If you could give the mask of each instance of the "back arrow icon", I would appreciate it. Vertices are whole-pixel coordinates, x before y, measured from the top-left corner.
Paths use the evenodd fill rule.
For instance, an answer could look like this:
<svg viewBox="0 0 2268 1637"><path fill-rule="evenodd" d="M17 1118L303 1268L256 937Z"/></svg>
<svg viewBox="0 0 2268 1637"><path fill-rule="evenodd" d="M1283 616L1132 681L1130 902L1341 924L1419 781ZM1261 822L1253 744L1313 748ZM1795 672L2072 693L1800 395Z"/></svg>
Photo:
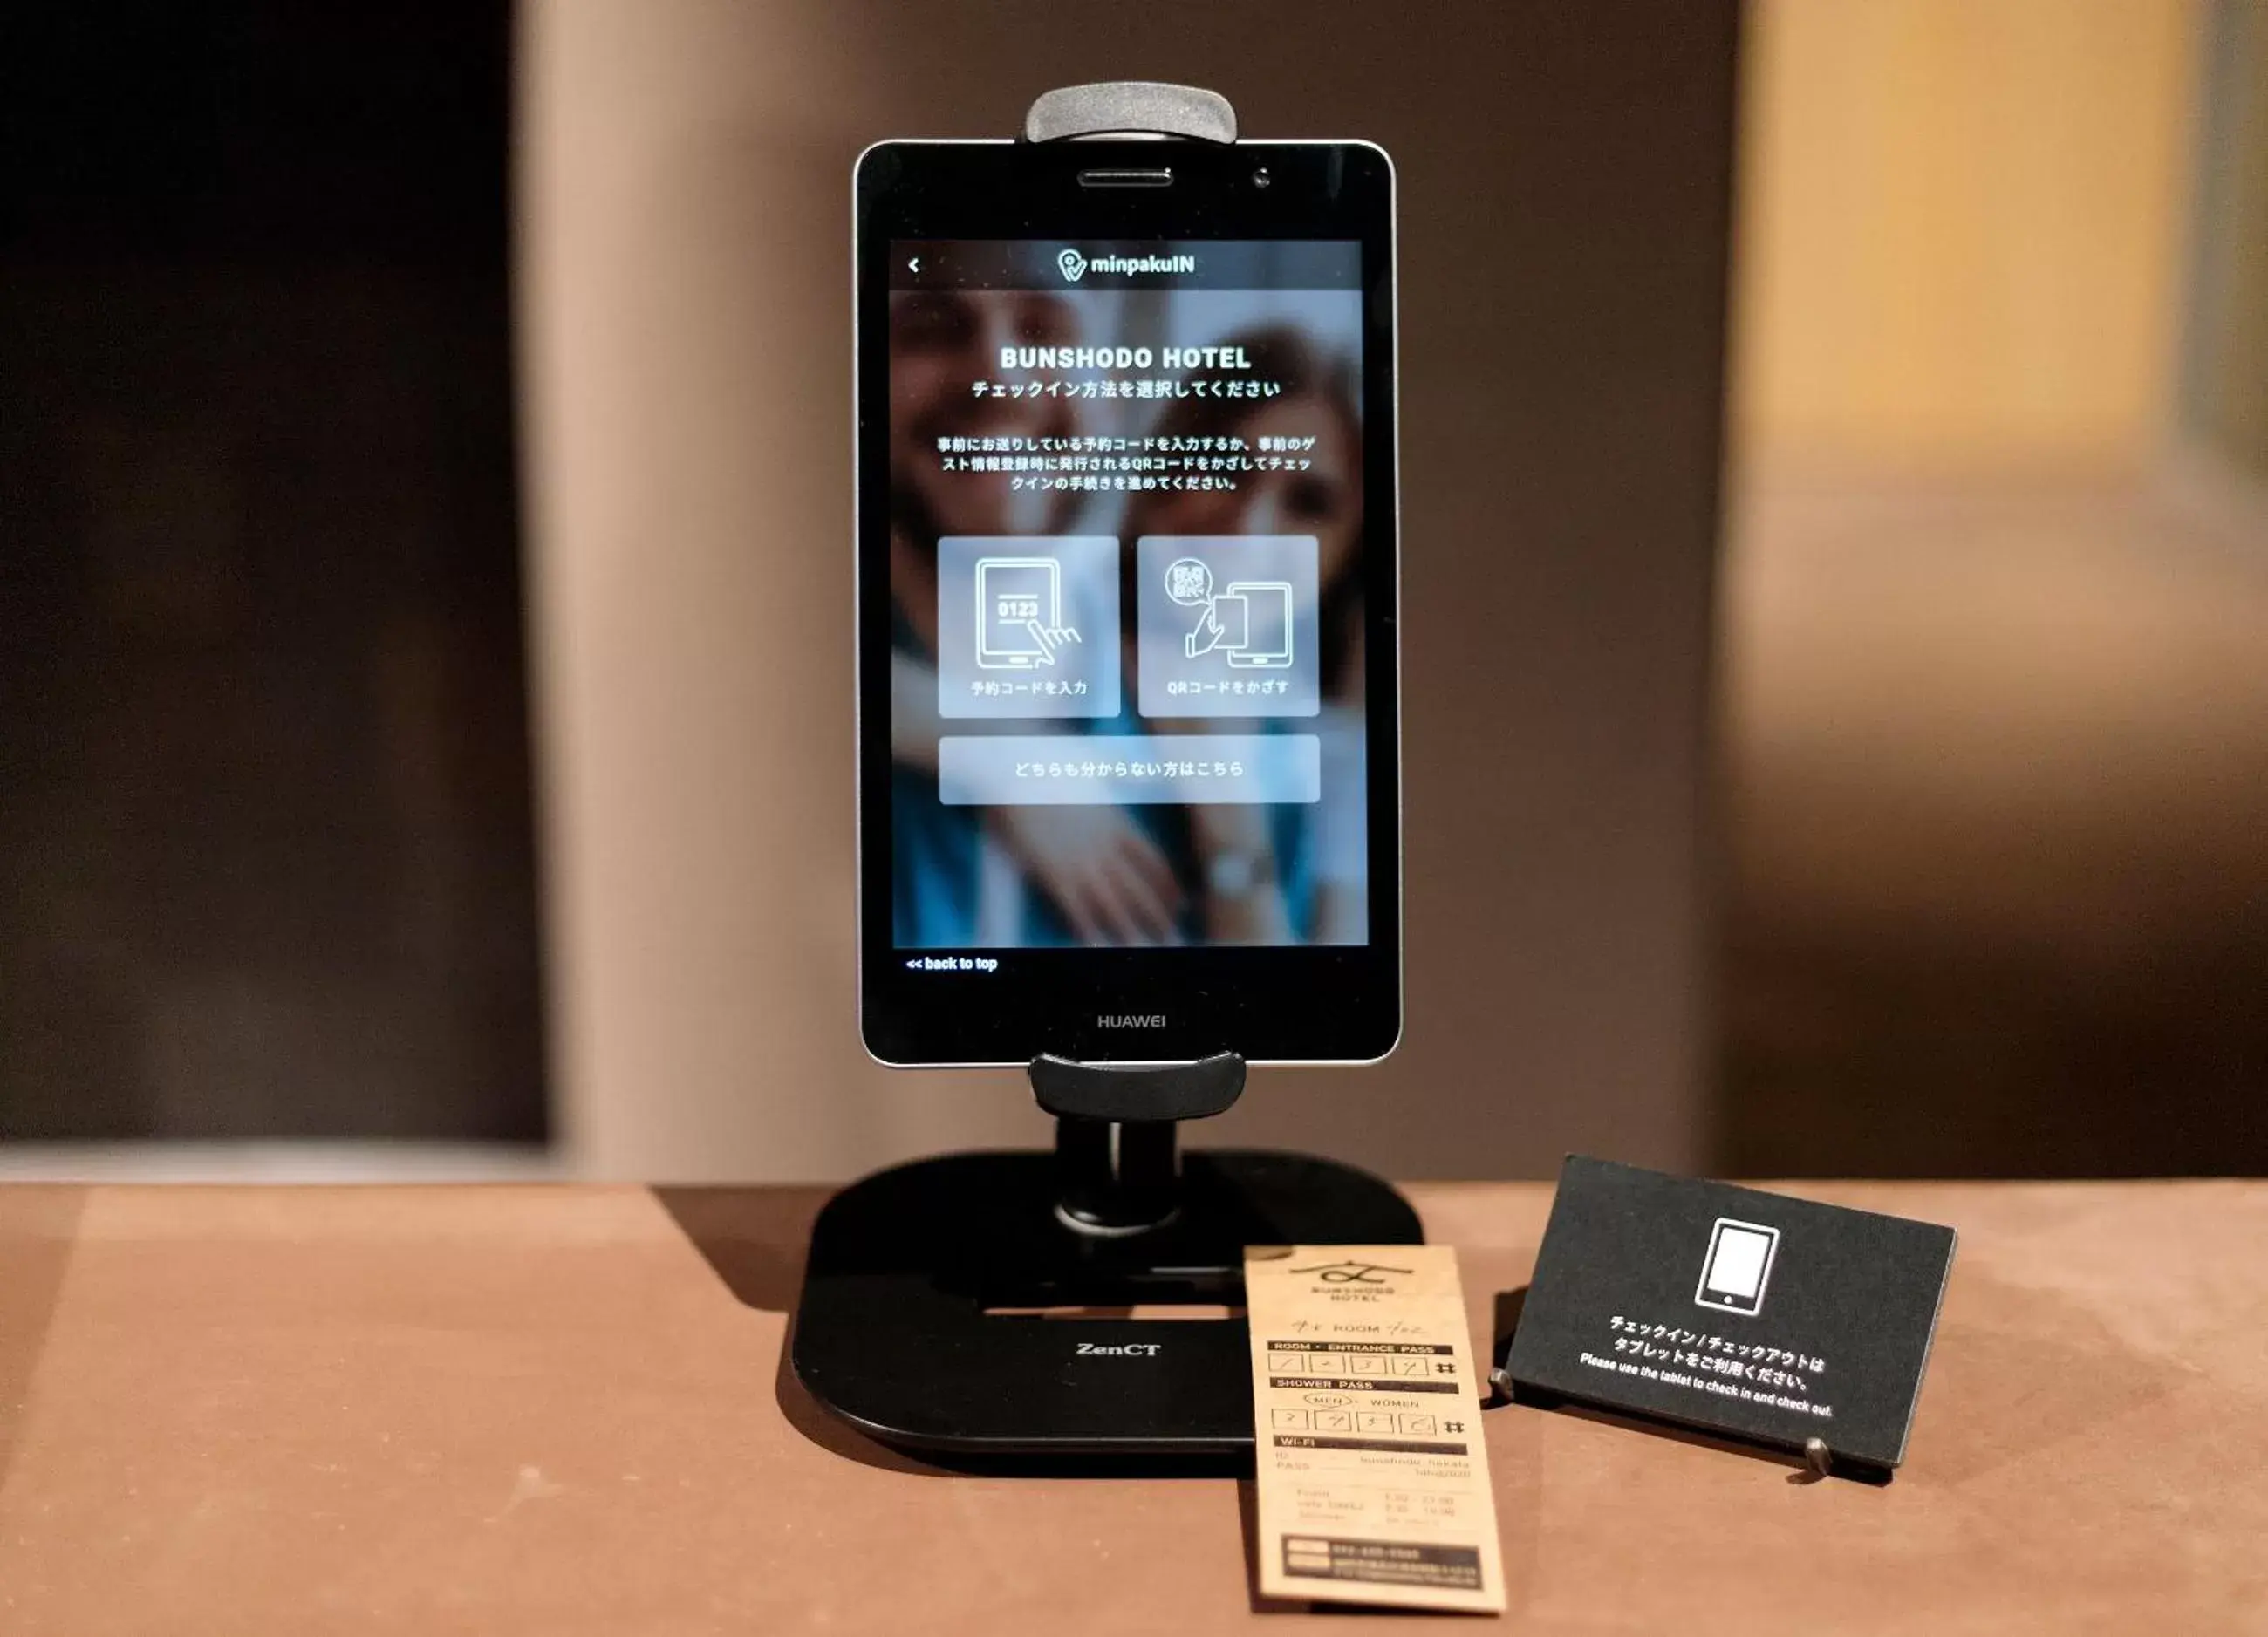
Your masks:
<svg viewBox="0 0 2268 1637"><path fill-rule="evenodd" d="M909 259L909 270L918 275L920 268L920 260L918 255Z"/></svg>

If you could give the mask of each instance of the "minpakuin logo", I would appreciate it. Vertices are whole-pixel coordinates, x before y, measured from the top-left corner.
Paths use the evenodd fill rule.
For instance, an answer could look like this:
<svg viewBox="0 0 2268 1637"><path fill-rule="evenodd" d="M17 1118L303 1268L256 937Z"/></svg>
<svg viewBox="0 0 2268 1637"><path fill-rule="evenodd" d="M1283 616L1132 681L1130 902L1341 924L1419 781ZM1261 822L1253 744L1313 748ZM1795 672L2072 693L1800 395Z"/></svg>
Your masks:
<svg viewBox="0 0 2268 1637"><path fill-rule="evenodd" d="M1192 275L1195 271L1195 256L1187 253L1167 255L1147 255L1137 257L1104 256L1088 259L1074 247L1066 247L1059 253L1056 262L1065 281L1078 283L1088 272L1121 275L1145 274Z"/></svg>

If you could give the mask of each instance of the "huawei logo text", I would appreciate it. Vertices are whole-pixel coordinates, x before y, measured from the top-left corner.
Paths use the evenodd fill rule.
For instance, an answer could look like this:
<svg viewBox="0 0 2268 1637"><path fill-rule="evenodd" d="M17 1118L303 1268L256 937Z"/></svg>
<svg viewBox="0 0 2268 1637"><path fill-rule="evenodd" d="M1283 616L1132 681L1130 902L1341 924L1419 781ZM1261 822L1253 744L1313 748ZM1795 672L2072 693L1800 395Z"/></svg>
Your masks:
<svg viewBox="0 0 2268 1637"><path fill-rule="evenodd" d="M1167 1026L1167 1017L1162 1014L1108 1014L1097 1016L1095 1026L1107 1029L1159 1029Z"/></svg>

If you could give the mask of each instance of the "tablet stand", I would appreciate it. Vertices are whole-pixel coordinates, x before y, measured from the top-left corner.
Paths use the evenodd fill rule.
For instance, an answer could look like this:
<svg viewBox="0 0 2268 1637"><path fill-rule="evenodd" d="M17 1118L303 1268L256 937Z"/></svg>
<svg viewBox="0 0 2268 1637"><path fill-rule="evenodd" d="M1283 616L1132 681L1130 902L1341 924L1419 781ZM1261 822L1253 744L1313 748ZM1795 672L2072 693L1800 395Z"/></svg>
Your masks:
<svg viewBox="0 0 2268 1637"><path fill-rule="evenodd" d="M1248 1244L1422 1243L1417 1215L1387 1182L1326 1159L1260 1150L1177 1151L1177 1123L1226 1112L1243 1091L1246 1062L1228 1052L1185 1064L1087 1064L1042 1055L1028 1066L1035 1097L1058 1121L1055 1151L954 1154L894 1168L855 1183L831 1199L815 1222L789 1353L796 1377L823 1407L879 1441L964 1463L1130 1457L1167 1461L1249 1456L1254 1435L1248 1331L1241 1315L1243 1252ZM1225 98L1194 88L1128 82L1053 90L1031 105L1027 141L1134 136L1233 143L1236 116Z"/></svg>
<svg viewBox="0 0 2268 1637"><path fill-rule="evenodd" d="M1176 1151L1178 1119L1225 1110L1243 1086L1243 1060L1229 1053L1188 1064L1132 1068L1040 1058L1029 1068L1035 1095L1058 1119L1056 1152L969 1152L920 1161L869 1177L836 1194L817 1218L790 1351L795 1375L821 1405L882 1442L949 1457L1225 1457L1248 1454L1253 1438L1248 1330L1241 1317L1243 1249L1249 1244L1421 1243L1423 1231L1411 1208L1384 1181L1331 1160L1261 1150Z"/></svg>

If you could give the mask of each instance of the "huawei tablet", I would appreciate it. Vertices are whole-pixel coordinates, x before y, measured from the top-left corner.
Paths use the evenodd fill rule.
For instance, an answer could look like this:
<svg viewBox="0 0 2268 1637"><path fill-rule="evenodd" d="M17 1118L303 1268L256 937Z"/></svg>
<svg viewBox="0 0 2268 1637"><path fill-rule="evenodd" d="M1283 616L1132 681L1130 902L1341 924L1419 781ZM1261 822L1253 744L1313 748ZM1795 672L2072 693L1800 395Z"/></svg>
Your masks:
<svg viewBox="0 0 2268 1637"><path fill-rule="evenodd" d="M1384 152L1365 143L884 143L860 158L854 184L861 1032L874 1057L901 1065L1020 1064L1043 1052L1088 1061L1167 1061L1233 1050L1255 1061L1375 1060L1393 1048L1401 1026L1393 180Z"/></svg>

